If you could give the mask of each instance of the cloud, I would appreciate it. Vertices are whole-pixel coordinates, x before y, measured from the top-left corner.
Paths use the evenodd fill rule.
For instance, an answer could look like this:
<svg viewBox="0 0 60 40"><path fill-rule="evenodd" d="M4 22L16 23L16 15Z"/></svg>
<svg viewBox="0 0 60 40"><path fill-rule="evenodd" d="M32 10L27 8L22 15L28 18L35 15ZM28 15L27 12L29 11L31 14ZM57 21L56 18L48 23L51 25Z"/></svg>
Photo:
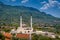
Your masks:
<svg viewBox="0 0 60 40"><path fill-rule="evenodd" d="M50 6L54 7L54 6L58 5L59 2L54 0L53 2L53 0L49 0L49 2Z"/></svg>
<svg viewBox="0 0 60 40"><path fill-rule="evenodd" d="M25 3L29 1L30 0L22 0L21 3Z"/></svg>
<svg viewBox="0 0 60 40"><path fill-rule="evenodd" d="M45 4L44 5L44 6L39 9L44 9L44 10L49 8L51 6L47 3Z"/></svg>
<svg viewBox="0 0 60 40"><path fill-rule="evenodd" d="M50 6L52 7L57 6L59 8L60 7L60 3L57 1L52 1Z"/></svg>
<svg viewBox="0 0 60 40"><path fill-rule="evenodd" d="M48 3L44 1L41 3L45 4L39 9L43 9L43 10L53 7L58 6L56 7L60 8L60 3L58 1L54 0L55 1L51 0L48 0Z"/></svg>

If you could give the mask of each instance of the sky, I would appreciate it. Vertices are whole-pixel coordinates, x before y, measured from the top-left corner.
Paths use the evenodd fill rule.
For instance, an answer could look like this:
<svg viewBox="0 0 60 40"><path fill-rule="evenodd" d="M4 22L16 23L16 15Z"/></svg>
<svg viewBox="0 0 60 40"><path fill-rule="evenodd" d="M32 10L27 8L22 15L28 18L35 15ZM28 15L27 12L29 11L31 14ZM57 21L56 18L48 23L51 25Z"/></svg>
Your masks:
<svg viewBox="0 0 60 40"><path fill-rule="evenodd" d="M47 13L48 14L50 14L56 17L59 17L60 19L60 0L0 0L2 2L7 5L18 6L22 6L33 7L39 10Z"/></svg>

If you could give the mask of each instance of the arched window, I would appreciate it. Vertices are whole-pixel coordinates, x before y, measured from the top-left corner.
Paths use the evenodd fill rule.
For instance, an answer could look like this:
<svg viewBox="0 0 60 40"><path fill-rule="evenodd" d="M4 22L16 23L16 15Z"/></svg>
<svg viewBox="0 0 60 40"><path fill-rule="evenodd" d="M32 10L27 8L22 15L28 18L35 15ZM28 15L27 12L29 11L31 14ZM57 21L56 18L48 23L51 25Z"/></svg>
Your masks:
<svg viewBox="0 0 60 40"><path fill-rule="evenodd" d="M28 33L30 32L29 30Z"/></svg>

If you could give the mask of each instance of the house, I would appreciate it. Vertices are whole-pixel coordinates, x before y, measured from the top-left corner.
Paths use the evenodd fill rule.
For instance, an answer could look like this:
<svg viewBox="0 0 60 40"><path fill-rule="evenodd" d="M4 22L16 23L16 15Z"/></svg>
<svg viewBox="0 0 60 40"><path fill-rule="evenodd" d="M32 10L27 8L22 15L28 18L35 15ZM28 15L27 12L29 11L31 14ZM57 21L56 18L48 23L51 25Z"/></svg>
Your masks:
<svg viewBox="0 0 60 40"><path fill-rule="evenodd" d="M5 40L11 40L12 36L11 34L7 32L3 32L3 36L5 37Z"/></svg>

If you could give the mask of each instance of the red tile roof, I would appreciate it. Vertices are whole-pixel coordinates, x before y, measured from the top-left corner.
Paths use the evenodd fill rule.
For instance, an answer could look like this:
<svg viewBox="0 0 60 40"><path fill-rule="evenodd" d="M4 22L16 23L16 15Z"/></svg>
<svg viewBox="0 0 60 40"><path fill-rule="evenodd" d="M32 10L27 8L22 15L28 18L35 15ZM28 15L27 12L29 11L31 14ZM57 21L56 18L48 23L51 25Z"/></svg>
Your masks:
<svg viewBox="0 0 60 40"><path fill-rule="evenodd" d="M4 32L3 35L8 38L11 38L12 36L10 33Z"/></svg>
<svg viewBox="0 0 60 40"><path fill-rule="evenodd" d="M17 34L16 37L19 38L27 38L28 39L29 38L29 34Z"/></svg>

